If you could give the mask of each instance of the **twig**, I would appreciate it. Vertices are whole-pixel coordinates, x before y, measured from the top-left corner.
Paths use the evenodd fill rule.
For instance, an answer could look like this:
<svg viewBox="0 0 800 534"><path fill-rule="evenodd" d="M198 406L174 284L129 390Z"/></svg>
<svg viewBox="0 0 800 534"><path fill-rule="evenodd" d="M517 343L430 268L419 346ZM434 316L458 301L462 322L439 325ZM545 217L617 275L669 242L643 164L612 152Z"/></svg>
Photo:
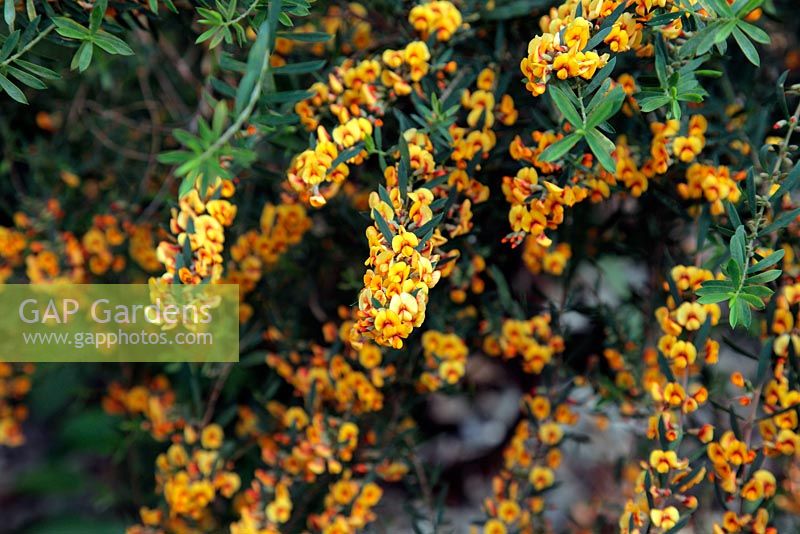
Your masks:
<svg viewBox="0 0 800 534"><path fill-rule="evenodd" d="M0 68L4 67L11 64L18 59L37 44L49 34L55 27L53 24L40 33L26 45L15 54L10 56L5 60L0 63Z"/></svg>
<svg viewBox="0 0 800 534"><path fill-rule="evenodd" d="M225 383L232 369L233 365L232 363L226 363L223 367L221 372L209 396L204 416L202 422L203 428L211 422L216 404L220 396Z"/></svg>

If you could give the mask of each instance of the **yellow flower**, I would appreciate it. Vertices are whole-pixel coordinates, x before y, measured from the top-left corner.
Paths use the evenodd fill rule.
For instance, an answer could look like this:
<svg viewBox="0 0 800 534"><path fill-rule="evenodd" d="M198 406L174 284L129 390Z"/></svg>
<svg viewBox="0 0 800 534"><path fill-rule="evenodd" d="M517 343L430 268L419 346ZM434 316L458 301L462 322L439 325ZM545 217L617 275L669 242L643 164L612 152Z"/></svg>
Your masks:
<svg viewBox="0 0 800 534"><path fill-rule="evenodd" d="M671 450L666 451L657 449L650 452L649 464L658 472L663 474L669 472L670 469L678 469L686 467L688 465L688 461L679 462L676 452Z"/></svg>
<svg viewBox="0 0 800 534"><path fill-rule="evenodd" d="M402 230L392 238L392 250L396 253L400 253L405 256L411 257L414 253L414 249L419 245L419 238L413 233Z"/></svg>
<svg viewBox="0 0 800 534"><path fill-rule="evenodd" d="M682 161L687 163L692 161L701 151L703 147L703 143L702 138L696 137L687 137L679 136L674 139L673 144L673 153Z"/></svg>
<svg viewBox="0 0 800 534"><path fill-rule="evenodd" d="M546 445L555 445L559 443L563 436L563 432L559 425L552 423L545 423L539 427L538 434L539 439Z"/></svg>
<svg viewBox="0 0 800 534"><path fill-rule="evenodd" d="M529 481L536 491L540 491L549 487L552 486L555 480L554 474L552 470L546 467L535 466L529 473Z"/></svg>
<svg viewBox="0 0 800 534"><path fill-rule="evenodd" d="M483 528L483 534L506 534L507 530L503 522L498 519L493 518L486 521Z"/></svg>
<svg viewBox="0 0 800 534"><path fill-rule="evenodd" d="M222 444L224 436L222 429L218 424L211 424L204 428L201 433L201 443L204 448L209 449L218 449Z"/></svg>
<svg viewBox="0 0 800 534"><path fill-rule="evenodd" d="M665 531L671 529L677 522L680 516L678 509L672 505L662 510L660 509L652 509L650 512L651 519L654 525L661 528Z"/></svg>
<svg viewBox="0 0 800 534"><path fill-rule="evenodd" d="M578 17L568 24L564 32L564 44L574 51L582 51L587 45L589 38L589 32L591 24L587 20L582 17Z"/></svg>
<svg viewBox="0 0 800 534"><path fill-rule="evenodd" d="M676 341L670 349L668 356L677 369L684 369L694 363L696 358L696 348L691 342L685 341Z"/></svg>

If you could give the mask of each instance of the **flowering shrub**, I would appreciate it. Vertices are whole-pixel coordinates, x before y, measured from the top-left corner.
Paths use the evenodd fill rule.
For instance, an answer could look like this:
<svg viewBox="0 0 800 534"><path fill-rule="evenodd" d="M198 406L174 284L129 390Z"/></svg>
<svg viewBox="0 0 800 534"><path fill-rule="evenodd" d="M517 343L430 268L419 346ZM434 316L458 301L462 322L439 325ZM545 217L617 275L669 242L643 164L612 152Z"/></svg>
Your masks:
<svg viewBox="0 0 800 534"><path fill-rule="evenodd" d="M0 229L0 279L5 283L103 283L238 284L241 292L239 364L31 365L0 363L0 462L31 449L36 469L9 468L10 494L60 504L33 518L10 507L10 528L123 530L131 534L402 531L547 532L795 532L800 526L800 331L799 231L800 45L791 3L759 0L471 0L349 3L300 0L187 2L5 2L0 51L3 154L3 217ZM442 405L479 406L491 391L511 399L512 413L483 426L463 412L441 425ZM103 468L85 470L74 510L59 495L59 477L76 478L74 458ZM450 456L430 452L444 435L461 440ZM395 517L402 501L408 518Z"/></svg>

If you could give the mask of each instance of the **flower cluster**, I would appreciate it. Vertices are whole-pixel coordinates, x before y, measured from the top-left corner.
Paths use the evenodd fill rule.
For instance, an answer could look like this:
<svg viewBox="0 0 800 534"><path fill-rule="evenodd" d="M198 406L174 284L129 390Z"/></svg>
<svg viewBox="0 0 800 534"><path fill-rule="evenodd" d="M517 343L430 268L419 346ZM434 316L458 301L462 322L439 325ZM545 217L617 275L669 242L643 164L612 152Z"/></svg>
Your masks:
<svg viewBox="0 0 800 534"><path fill-rule="evenodd" d="M21 212L14 213L15 228L0 227L0 244L2 248L0 255L0 279L5 281L23 279L32 283L84 283L92 279L102 280L109 276L122 276L129 268L128 256L145 272L155 272L161 267L156 258L152 229L146 224L132 223L130 213L94 215L90 227L83 233L69 232L48 232L49 225L65 216L57 202L49 202L47 208L36 219Z"/></svg>
<svg viewBox="0 0 800 534"><path fill-rule="evenodd" d="M365 263L369 268L364 276L364 289L360 292L358 302L358 319L353 328L351 338L355 343L366 336L380 345L401 348L414 327L420 326L424 320L429 291L439 281L441 274L435 267L440 255L434 253L434 246L447 241L436 228L430 235L426 236L434 215L430 207L433 201L433 193L425 187L408 192L406 201L400 200L399 187L387 190L391 205L374 193L370 197L371 214L375 223L366 229L370 248L370 256ZM393 193L398 202L391 199Z"/></svg>
<svg viewBox="0 0 800 534"><path fill-rule="evenodd" d="M531 317L527 320L507 319L503 321L499 337L487 336L484 345L484 350L487 354L505 359L519 358L523 370L528 373L538 374L559 354L564 351L564 341L561 336L554 334L551 324L551 318L549 314L542 314Z"/></svg>
<svg viewBox="0 0 800 534"><path fill-rule="evenodd" d="M664 534L685 529L764 534L795 530L800 506L800 279L797 141L800 56L780 3L767 3L776 46L756 23L762 13L758 1L564 0L550 8L523 2L318 3L298 1L175 5L187 29L203 28L198 48L177 58L166 30L144 66L139 56L96 59L130 30L116 7L97 2L64 30L76 12L55 4L35 22L7 8L0 39L15 51L0 61L0 96L26 100L49 69L37 65L39 48L74 41L78 71L94 55L99 81L114 80L121 90L99 93L107 83L54 84L57 100L33 99L55 109L28 114L8 106L15 128L3 128L5 185L0 243L0 281L42 283L149 282L153 296L169 285L237 284L240 289L239 364L108 366L73 378L85 392L106 391L101 402L119 455L103 464L109 483L145 489L113 509L140 510L130 534L299 532L341 534L398 528L379 516L400 493L413 511L417 529L446 532L450 502L482 509L472 531L495 534L618 529L626 534ZM23 444L23 424L45 426L25 404L33 367L0 363L0 446ZM457 484L497 456L500 464L478 499ZM83 133L101 144L88 158L73 139ZM143 451L148 470L131 475L112 460L137 468ZM740 55L752 64L771 63L755 75L737 62ZM167 24L153 1L146 20ZM63 410L53 425L68 425L76 410ZM57 440L71 462L78 445ZM133 6L123 14L144 19L145 6ZM121 64L142 76L113 76ZM614 447L603 446L604 431L613 429ZM463 414L480 413L480 428ZM186 125L169 134L164 124Z"/></svg>
<svg viewBox="0 0 800 534"><path fill-rule="evenodd" d="M128 534L149 534L157 532L190 531L206 531L214 528L215 520L210 508L217 498L231 499L239 490L241 483L239 475L231 469L232 465L224 460L220 452L224 437L222 428L215 423L198 430L187 425L181 434L173 435L173 443L166 452L159 455L156 461L156 493L163 495L164 508L141 508L140 513L141 524L127 529Z"/></svg>
<svg viewBox="0 0 800 534"><path fill-rule="evenodd" d="M35 367L31 364L13 364L0 362L0 446L7 446L14 447L22 445L25 440L22 430L22 424L28 416L28 409L22 402L31 389L31 381L30 377Z"/></svg>
<svg viewBox="0 0 800 534"><path fill-rule="evenodd" d="M422 345L424 353L426 370L420 377L420 387L427 391L434 391L446 384L451 385L455 384L464 376L466 368L468 349L463 340L457 334L448 334L429 329L422 335Z"/></svg>
<svg viewBox="0 0 800 534"><path fill-rule="evenodd" d="M221 279L223 271L223 259L222 255L225 239L224 227L229 227L233 222L237 209L228 199L232 197L235 191L233 183L229 181L219 181L202 196L196 186L180 199L179 208L173 208L170 223L170 229L173 239L160 242L157 249L158 259L164 264L166 271L161 278L169 283L176 280L183 284L198 284L205 280L216 282Z"/></svg>
<svg viewBox="0 0 800 534"><path fill-rule="evenodd" d="M535 237L529 236L525 238L522 256L523 261L531 273L536 274L543 272L558 276L562 274L572 254L570 245L567 243L560 243L552 247L543 246Z"/></svg>
<svg viewBox="0 0 800 534"><path fill-rule="evenodd" d="M721 310L717 304L702 304L689 299L703 282L715 279L710 271L691 266L677 265L670 271L671 285L675 290L667 299L667 306L659 307L654 314L663 333L658 342L658 353L650 351L649 363L642 380L654 403L655 413L649 420L647 437L657 442L651 450L648 461L642 463L642 470L637 483L637 495L650 494L652 498L644 501L640 498L629 500L620 521L620 528L625 532L638 532L648 517L652 526L666 532L676 525L683 513L691 513L698 507L698 499L688 491L702 482L707 470L703 465L692 465L689 459L680 456L680 446L685 438L692 437L702 446L710 442L714 434L713 425L705 424L687 427L687 416L697 411L708 401L709 391L702 385L701 370L718 362L719 342L708 337L709 328L719 321Z"/></svg>
<svg viewBox="0 0 800 534"><path fill-rule="evenodd" d="M159 375L144 381L143 385L137 385L127 388L116 382L112 382L108 387L108 391L102 402L103 409L107 414L124 416L130 419L139 420L140 427L151 434L154 439L161 441L165 440L185 426L185 419L178 414L176 403L176 396L167 377L163 375Z"/></svg>
<svg viewBox="0 0 800 534"><path fill-rule="evenodd" d="M433 1L415 6L409 12L408 20L415 30L419 32L424 40L427 40L429 36L434 35L438 41L449 41L453 35L462 25L462 16L459 10L449 1L444 1Z"/></svg>
<svg viewBox="0 0 800 534"><path fill-rule="evenodd" d="M571 410L568 404L568 396L561 396L559 401L553 402L563 392L557 392L560 387L550 390L538 389L522 398L523 410L527 417L517 425L509 442L503 452L504 468L492 481L493 496L484 500L484 508L487 518L483 526L484 534L503 534L507 532L518 532L531 533L547 528L545 500L546 493L556 485L555 471L562 463L562 452L559 448L564 440L564 426L573 426L578 422L579 416Z"/></svg>
<svg viewBox="0 0 800 534"><path fill-rule="evenodd" d="M550 16L545 16L540 19L541 34L534 37L528 44L527 55L520 63L520 68L527 81L526 87L536 97L546 92L546 85L553 75L560 80L579 77L587 80L592 78L597 70L605 66L609 59L609 53L598 54L593 48L604 43L612 53L620 53L633 49L643 53L645 49L642 42L642 23L631 13L624 13L612 23L608 31L600 33L604 21L623 1L594 1L587 4L581 0L569 0L551 9ZM641 7L647 6L644 12L638 14L644 18L654 6L650 3L640 2ZM582 6L583 16L577 14L578 5Z"/></svg>
<svg viewBox="0 0 800 534"><path fill-rule="evenodd" d="M724 212L724 201L735 203L738 202L741 195L736 180L731 177L729 169L725 166L717 167L695 163L686 170L686 183L678 183L677 190L683 199L703 199L710 204L710 213L717 216Z"/></svg>

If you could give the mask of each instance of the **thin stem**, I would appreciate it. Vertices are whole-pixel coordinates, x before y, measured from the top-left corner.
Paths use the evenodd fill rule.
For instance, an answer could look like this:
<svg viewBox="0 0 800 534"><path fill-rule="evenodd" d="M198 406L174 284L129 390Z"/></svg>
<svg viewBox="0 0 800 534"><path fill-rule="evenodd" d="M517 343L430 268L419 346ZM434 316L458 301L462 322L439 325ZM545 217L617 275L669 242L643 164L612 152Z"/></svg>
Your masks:
<svg viewBox="0 0 800 534"><path fill-rule="evenodd" d="M18 59L28 51L33 48L36 44L46 37L55 27L53 24L45 29L40 33L20 50L15 54L9 57L5 60L0 63L0 68L4 67L12 63Z"/></svg>
<svg viewBox="0 0 800 534"><path fill-rule="evenodd" d="M258 4L260 0L254 0L248 8L242 13L237 17L229 21L224 22L222 26L229 26L237 23L253 12L253 11Z"/></svg>
<svg viewBox="0 0 800 534"><path fill-rule="evenodd" d="M788 151L791 137L797 125L798 120L800 117L800 102L798 105L792 117L788 122L788 130L780 146L777 158L769 177L769 181L765 191L768 195L771 188L776 182L779 176L780 167ZM754 220L755 222L752 229L752 238L747 250L748 260L753 256L752 244L757 237L758 231L766 211L767 202L763 202L758 208L756 216Z"/></svg>
<svg viewBox="0 0 800 534"><path fill-rule="evenodd" d="M780 175L780 168L787 154L791 137L797 125L800 114L800 102L793 115L788 122L788 130L780 146L776 160L765 188L765 194L768 195L771 188L777 181ZM745 253L745 272L742 273L740 282L736 292L738 294L742 289L745 283L746 275L746 270L755 254L755 245L758 238L758 234L765 215L768 202L763 202L757 207L751 230L751 235L747 241Z"/></svg>
<svg viewBox="0 0 800 534"><path fill-rule="evenodd" d="M196 158L198 164L204 161L221 148L237 133L238 133L245 122L250 116L261 94L263 83L266 75L269 70L269 64L271 53L264 54L264 56L258 78L256 82L247 104L237 117L234 123L208 148Z"/></svg>

